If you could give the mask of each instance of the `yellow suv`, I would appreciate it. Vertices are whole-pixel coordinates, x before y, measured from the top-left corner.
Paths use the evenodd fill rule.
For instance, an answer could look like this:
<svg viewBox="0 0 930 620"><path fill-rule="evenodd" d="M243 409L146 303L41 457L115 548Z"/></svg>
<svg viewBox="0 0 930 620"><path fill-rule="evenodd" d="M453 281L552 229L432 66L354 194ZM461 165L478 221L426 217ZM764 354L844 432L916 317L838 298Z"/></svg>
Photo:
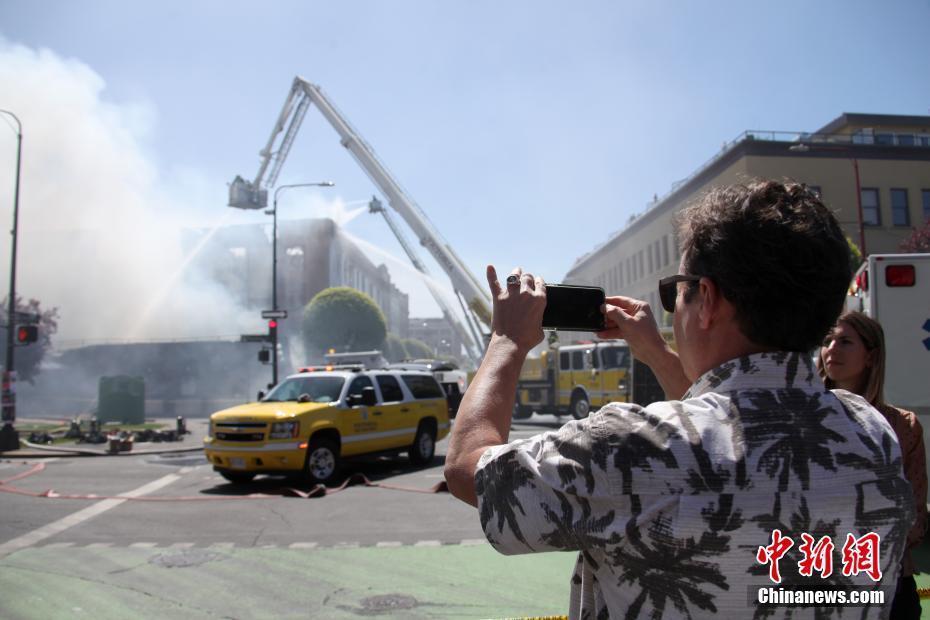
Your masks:
<svg viewBox="0 0 930 620"><path fill-rule="evenodd" d="M262 400L211 414L209 435L204 439L206 457L216 471L232 483L248 482L258 474L295 475L310 483L327 483L336 476L342 458L377 453L407 453L412 464L423 465L434 459L435 443L449 433L450 424L445 393L431 373L417 370L366 369L358 367L307 368L281 382Z"/></svg>

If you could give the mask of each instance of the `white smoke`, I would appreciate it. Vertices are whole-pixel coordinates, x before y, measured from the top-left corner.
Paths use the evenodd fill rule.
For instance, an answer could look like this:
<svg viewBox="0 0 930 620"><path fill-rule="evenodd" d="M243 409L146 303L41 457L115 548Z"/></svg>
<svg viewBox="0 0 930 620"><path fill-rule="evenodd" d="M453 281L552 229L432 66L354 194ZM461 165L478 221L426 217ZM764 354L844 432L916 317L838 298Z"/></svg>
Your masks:
<svg viewBox="0 0 930 620"><path fill-rule="evenodd" d="M44 308L59 307L59 341L163 339L230 335L263 328L260 319L238 307L223 290L203 279L191 284L180 242L181 221L175 215L203 205L184 204L194 200L215 200L216 225L228 218L223 186L204 191L209 184L192 170L168 185L146 152L146 140L157 125L157 112L146 102L115 103L106 100L105 81L83 62L63 58L51 51L31 49L0 40L0 108L13 111L22 121L24 135L22 160L17 290L24 299L38 298ZM0 127L0 229L11 224L15 175L16 137L5 124ZM7 291L10 252L9 235L1 235L0 246L0 290Z"/></svg>

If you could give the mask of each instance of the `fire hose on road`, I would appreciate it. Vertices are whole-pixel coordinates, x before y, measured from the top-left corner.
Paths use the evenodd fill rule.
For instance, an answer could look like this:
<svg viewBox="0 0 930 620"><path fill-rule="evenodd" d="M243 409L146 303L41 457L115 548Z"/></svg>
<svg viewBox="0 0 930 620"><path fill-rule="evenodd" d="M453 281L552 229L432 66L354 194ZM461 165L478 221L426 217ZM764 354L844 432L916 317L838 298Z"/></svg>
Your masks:
<svg viewBox="0 0 930 620"><path fill-rule="evenodd" d="M199 496L166 496L162 497L85 494L63 494L50 489L41 492L22 489L9 484L42 472L45 468L45 463L36 463L29 469L6 479L0 480L0 492L22 495L39 498L52 499L100 500L109 499L155 502L180 501L215 501L272 499L282 497L316 498L334 494L353 486L361 486L408 492L426 493L431 494L449 492L444 480L427 489L401 486L370 481L364 474L358 473L352 474L339 486L330 488L317 483L308 492L291 487L281 487L277 493L255 493L246 495L209 497Z"/></svg>

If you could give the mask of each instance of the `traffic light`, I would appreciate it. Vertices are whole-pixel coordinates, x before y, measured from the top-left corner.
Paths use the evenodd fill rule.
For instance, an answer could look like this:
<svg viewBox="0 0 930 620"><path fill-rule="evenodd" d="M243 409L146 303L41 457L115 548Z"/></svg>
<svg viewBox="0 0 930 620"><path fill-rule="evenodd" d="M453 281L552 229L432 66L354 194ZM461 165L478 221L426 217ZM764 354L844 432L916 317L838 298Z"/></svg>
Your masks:
<svg viewBox="0 0 930 620"><path fill-rule="evenodd" d="M277 334L277 330L278 324L276 320L272 319L268 321L268 332L269 340L276 343Z"/></svg>
<svg viewBox="0 0 930 620"><path fill-rule="evenodd" d="M16 339L18 344L29 344L37 341L38 337L38 325L22 325L17 327Z"/></svg>

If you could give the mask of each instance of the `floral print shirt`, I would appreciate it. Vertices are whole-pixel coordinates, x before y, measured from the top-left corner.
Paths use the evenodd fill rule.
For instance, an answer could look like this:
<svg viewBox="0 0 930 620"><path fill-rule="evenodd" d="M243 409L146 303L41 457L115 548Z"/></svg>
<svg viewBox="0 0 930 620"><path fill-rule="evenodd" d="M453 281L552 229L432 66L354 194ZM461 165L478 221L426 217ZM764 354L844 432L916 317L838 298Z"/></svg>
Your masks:
<svg viewBox="0 0 930 620"><path fill-rule="evenodd" d="M647 407L613 402L585 419L566 424L558 430L488 449L477 464L476 483L481 524L490 543L502 554L578 550L579 554L571 582L569 613L571 618L780 618L887 617L914 512L910 486L902 474L902 455L893 431L885 419L862 398L845 391L826 391L808 355L797 353L762 353L731 360L701 376L680 401L655 402ZM790 588L804 585L848 591L853 586L883 590L886 604L852 608L796 607L758 604L758 588ZM843 550L848 534L861 537L872 531L880 536L879 562L883 577L877 583L865 573L843 575ZM833 541L832 573L799 574L803 533ZM770 580L771 565L759 562L760 548L770 544L775 529L795 542L779 562L781 582L777 585Z"/></svg>

